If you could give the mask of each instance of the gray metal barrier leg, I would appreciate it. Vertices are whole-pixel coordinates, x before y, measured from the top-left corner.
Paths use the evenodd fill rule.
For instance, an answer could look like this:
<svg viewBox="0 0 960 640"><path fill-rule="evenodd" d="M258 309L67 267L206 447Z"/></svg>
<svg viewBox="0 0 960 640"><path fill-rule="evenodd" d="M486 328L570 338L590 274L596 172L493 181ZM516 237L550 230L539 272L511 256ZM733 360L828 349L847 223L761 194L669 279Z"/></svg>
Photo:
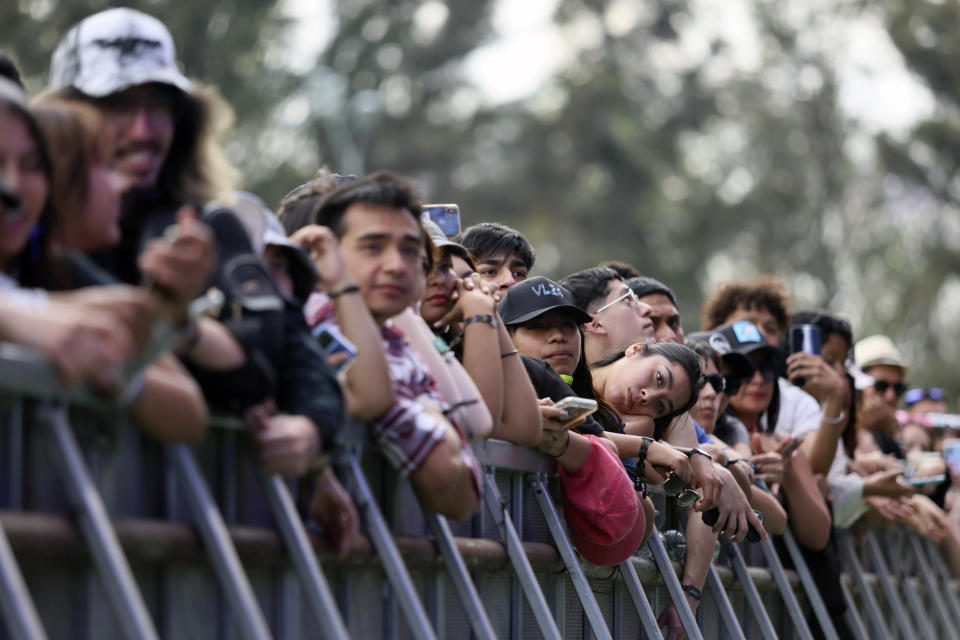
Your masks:
<svg viewBox="0 0 960 640"><path fill-rule="evenodd" d="M904 539L916 563L916 567L933 603L941 628L948 637L956 638L960 636L960 632L956 625L956 621L951 616L939 587L917 537L912 535L906 535Z"/></svg>
<svg viewBox="0 0 960 640"><path fill-rule="evenodd" d="M734 640L745 640L745 636L721 581L712 563L707 574L707 582L728 636Z"/></svg>
<svg viewBox="0 0 960 640"><path fill-rule="evenodd" d="M937 637L921 599L919 593L907 572L901 557L897 552L887 547L885 556L889 559L893 573L899 581L902 591L906 598L907 605L913 614L913 618L916 624L917 632L921 638L928 638ZM890 534L882 536L884 541L890 541ZM885 545L878 545L881 554ZM898 537L901 543L900 547L902 550L902 538ZM874 536L872 532L868 535Z"/></svg>
<svg viewBox="0 0 960 640"><path fill-rule="evenodd" d="M518 579L543 636L549 639L562 637L531 566L524 552L520 538L497 487L492 467L484 467L485 486L484 501L492 518L497 526Z"/></svg>
<svg viewBox="0 0 960 640"><path fill-rule="evenodd" d="M776 550L770 537L758 543L764 555L770 571L779 590L795 628L797 635L804 640L812 640L812 634L797 598L792 589Z"/></svg>
<svg viewBox="0 0 960 640"><path fill-rule="evenodd" d="M861 616L860 616L857 604L844 578L849 578L849 574L841 574L840 579L840 585L843 596L847 606L845 616L848 626L857 637L857 640L870 640L870 636Z"/></svg>
<svg viewBox="0 0 960 640"><path fill-rule="evenodd" d="M777 640L778 636L774 628L759 592L754 584L740 550L737 544L725 539L721 541L728 554L734 572L743 589L752 613L762 635L765 640Z"/></svg>
<svg viewBox="0 0 960 640"><path fill-rule="evenodd" d="M350 450L346 453L344 470L349 475L353 497L365 521L368 534L384 567L388 579L393 588L392 593L403 612L412 634L420 640L436 640L437 637L422 603L418 599L416 589L393 539L392 534L376 502L360 466L357 450Z"/></svg>
<svg viewBox="0 0 960 640"><path fill-rule="evenodd" d="M904 638L911 638L915 637L913 628L902 603L901 598L894 585L893 580L886 563L875 535L873 531L867 531L865 535L867 549L876 573L880 579L881 585L889 606L893 612L895 620Z"/></svg>
<svg viewBox="0 0 960 640"><path fill-rule="evenodd" d="M835 627L819 591L789 526L783 533L783 539L809 602L816 616L824 637L828 640L839 640Z"/></svg>
<svg viewBox="0 0 960 640"><path fill-rule="evenodd" d="M337 607L337 603L321 570L320 565L311 545L305 528L288 489L281 477L263 473L263 482L273 513L290 554L310 609L324 637L331 640L348 640L350 636Z"/></svg>
<svg viewBox="0 0 960 640"><path fill-rule="evenodd" d="M531 487L569 574L595 637L599 640L612 640L610 633L598 604L558 515L557 511L548 493L543 481L543 476L530 474L530 481Z"/></svg>
<svg viewBox="0 0 960 640"><path fill-rule="evenodd" d="M854 548L852 534L848 533L840 536L839 541L842 556L846 565L847 573L853 577L856 582L867 611L868 618L873 626L874 632L877 637L886 638L892 637L875 596L866 581L864 571Z"/></svg>
<svg viewBox="0 0 960 640"><path fill-rule="evenodd" d="M431 511L424 511L425 515L442 555L450 577L467 614L474 634L482 640L496 640L496 635L479 595L464 561L457 548L447 520L443 517Z"/></svg>
<svg viewBox="0 0 960 640"><path fill-rule="evenodd" d="M174 467L181 482L194 523L198 530L207 550L222 588L243 636L249 640L268 640L271 636L268 627L229 535L227 528L198 468L191 451L185 444L174 444L169 446Z"/></svg>
<svg viewBox="0 0 960 640"><path fill-rule="evenodd" d="M0 526L0 608L8 630L14 640L45 640L47 636L41 624L33 602L22 576L2 526Z"/></svg>
<svg viewBox="0 0 960 640"><path fill-rule="evenodd" d="M662 635L656 621L657 617L651 606L632 562L632 557L619 564L620 571L631 597L641 622L642 628L647 637L657 640L662 640Z"/></svg>
<svg viewBox="0 0 960 640"><path fill-rule="evenodd" d="M943 591L946 595L945 600L958 625L960 625L960 603L955 592L950 586L953 579L946 567L939 549L931 540L927 539L922 542L926 548L931 565L940 579Z"/></svg>
<svg viewBox="0 0 960 640"><path fill-rule="evenodd" d="M660 539L658 531L655 526L646 544L651 550L654 560L663 579L671 600L675 607L688 638L695 640L704 640L695 618L687 602L678 577L667 553L662 540Z"/></svg>
<svg viewBox="0 0 960 640"><path fill-rule="evenodd" d="M41 412L51 432L51 444L63 472L66 486L73 506L76 510L81 531L90 550L114 611L118 618L125 637L154 639L158 636L141 595L130 567L124 555L100 495L89 473L78 445L68 422L66 409L62 407L47 407Z"/></svg>

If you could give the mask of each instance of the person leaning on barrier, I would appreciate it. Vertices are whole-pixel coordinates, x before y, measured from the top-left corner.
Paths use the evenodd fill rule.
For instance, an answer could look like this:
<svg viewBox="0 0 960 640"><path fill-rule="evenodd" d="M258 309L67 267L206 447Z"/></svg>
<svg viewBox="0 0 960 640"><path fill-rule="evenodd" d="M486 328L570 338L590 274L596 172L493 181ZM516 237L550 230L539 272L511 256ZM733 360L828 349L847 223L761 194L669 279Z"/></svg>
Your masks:
<svg viewBox="0 0 960 640"><path fill-rule="evenodd" d="M437 250L437 256L420 300L420 315L437 335L437 340L447 341L479 389L494 420L490 436L524 446L534 446L541 440L541 421L537 397L525 370L517 355L506 326L498 314L496 303L500 300L501 293L473 272L461 277L453 269L455 257L469 268L470 256L463 246L449 240L438 226L429 219L422 222ZM498 325L496 333L471 325L464 326L464 319L485 314L494 316Z"/></svg>
<svg viewBox="0 0 960 640"><path fill-rule="evenodd" d="M413 314L409 307L419 299L425 273L427 238L420 221L420 202L411 186L391 174L380 172L341 186L324 196L313 220L337 238L346 276L353 284L326 294L334 299L348 296L362 300L381 333L395 399L386 412L370 421L371 435L391 463L402 475L407 476L424 507L457 519L469 518L477 504L481 489L479 465L459 427L447 415L462 416L461 410L479 407L487 414L487 425L477 424L474 428L489 430L491 425L489 413L477 394L460 407L444 407L434 379L393 321L403 313ZM429 328L416 316L419 326L431 335L426 341L429 346L433 338ZM407 317L409 327L418 325Z"/></svg>
<svg viewBox="0 0 960 640"><path fill-rule="evenodd" d="M476 271L482 279L491 283L501 295L514 284L527 278L535 262L535 254L533 246L523 234L503 224L492 222L483 222L467 228L456 238L457 242L466 248L476 263Z"/></svg>
<svg viewBox="0 0 960 640"><path fill-rule="evenodd" d="M38 348L56 361L67 385L81 380L114 400L151 435L163 440L196 440L204 433L208 410L195 383L172 357L167 356L130 379L121 377L121 368L147 340L149 320L160 308L151 292L120 286L106 286L75 293L49 293L34 289L32 302L24 307L24 299L2 301L10 304L0 324L0 338ZM52 190L62 190L61 171L76 170L83 182L92 179L88 165L65 167L60 146L47 150L41 138L43 129L28 110L18 89L5 82L0 88L0 107L3 111L0 139L4 145L2 174L12 178L8 186L20 204L5 211L5 227L0 248L0 258L6 257L5 271L17 274L18 283L56 289L69 288L80 266L65 259L69 246L55 241L59 230L58 217L75 216L85 212L64 205L58 214L49 199ZM120 196L117 192L99 184L105 207ZM74 131L93 145L96 132L90 130ZM57 160L58 171L52 171L51 155ZM12 279L7 287L17 288ZM76 204L87 205L86 199Z"/></svg>

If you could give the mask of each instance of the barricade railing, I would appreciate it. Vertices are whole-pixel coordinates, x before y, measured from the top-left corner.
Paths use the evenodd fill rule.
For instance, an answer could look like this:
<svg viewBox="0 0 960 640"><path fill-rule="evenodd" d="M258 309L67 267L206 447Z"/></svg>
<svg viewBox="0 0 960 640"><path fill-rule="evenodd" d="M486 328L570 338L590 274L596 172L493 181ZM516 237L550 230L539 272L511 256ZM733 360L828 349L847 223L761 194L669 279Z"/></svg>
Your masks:
<svg viewBox="0 0 960 640"><path fill-rule="evenodd" d="M365 429L351 424L333 462L361 512L365 535L342 562L335 561L317 536L309 536L287 481L263 473L239 422L218 419L200 447L154 444L114 410L83 392L64 392L51 365L23 350L0 344L0 638L199 637L288 638L437 637L661 638L655 614L672 601L689 638L810 637L806 613L812 611L828 639L836 636L796 542L788 532L784 541L796 572L784 569L769 540L745 555L761 560L752 567L743 559L747 546L723 542L724 555L708 572L704 601L694 616L680 587L678 559L656 529L647 544L650 559L637 555L614 568L596 567L578 558L555 503L560 489L554 462L536 451L493 440L474 445L484 470L484 504L469 522L452 522L421 509L408 483L399 481L375 452L364 453ZM900 530L892 534L866 533L866 548L858 550L848 535L839 540L847 573L841 582L854 634L873 637L957 637L960 615L956 587L935 547Z"/></svg>

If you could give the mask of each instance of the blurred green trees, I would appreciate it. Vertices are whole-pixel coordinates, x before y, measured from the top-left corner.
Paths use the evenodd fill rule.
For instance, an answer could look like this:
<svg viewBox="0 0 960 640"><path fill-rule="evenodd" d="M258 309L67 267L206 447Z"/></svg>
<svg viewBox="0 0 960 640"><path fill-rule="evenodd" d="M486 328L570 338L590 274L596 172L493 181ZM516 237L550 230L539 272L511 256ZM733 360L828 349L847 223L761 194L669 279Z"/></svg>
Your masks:
<svg viewBox="0 0 960 640"><path fill-rule="evenodd" d="M849 316L860 336L880 330L892 336L919 365L914 381L960 389L951 366L960 355L953 319L960 311L960 283L955 272L960 241L960 74L954 61L960 48L960 15L950 3L744 0L734 3L606 0L557 0L553 18L559 71L518 101L492 105L470 69L476 51L496 38L495 22L511 21L511 5L485 0L331 1L329 24L293 25L272 0L189 3L155 0L129 3L161 18L172 28L186 72L218 86L238 112L229 147L252 189L273 204L322 165L347 174L385 167L414 177L434 201L460 203L465 224L496 219L526 232L538 249L537 271L556 277L607 259L625 260L676 288L688 332L699 327L698 310L705 294L720 281L772 272L789 283L797 308L823 307ZM872 20L883 26L911 72L934 95L935 107L908 132L876 131L841 106L844 76L837 57L849 27ZM51 49L70 24L106 2L21 1L0 8L0 47L14 54L34 91L42 87ZM292 27L309 30L334 34L313 53L292 49ZM507 79L531 61L518 57L483 82Z"/></svg>

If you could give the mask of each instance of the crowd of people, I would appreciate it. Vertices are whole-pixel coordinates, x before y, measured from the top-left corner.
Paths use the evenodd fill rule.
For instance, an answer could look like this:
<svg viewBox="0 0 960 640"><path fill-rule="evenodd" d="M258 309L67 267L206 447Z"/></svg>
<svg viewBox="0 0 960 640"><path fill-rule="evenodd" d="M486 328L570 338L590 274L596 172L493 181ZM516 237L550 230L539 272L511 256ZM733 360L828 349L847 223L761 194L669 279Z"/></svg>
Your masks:
<svg viewBox="0 0 960 640"><path fill-rule="evenodd" d="M363 421L375 447L412 486L424 508L460 520L476 512L484 482L470 443L490 437L537 449L558 462L566 524L577 548L588 561L611 566L632 555L651 533L655 512L648 490L657 484L687 515L683 589L696 610L718 538L758 540L791 527L825 596L839 588L835 529L900 523L938 542L952 571L960 576L959 479L942 454L951 434L929 416L949 412L942 390L906 388L910 367L889 337L855 338L848 322L825 311L792 311L785 287L774 279L729 283L712 292L702 310L700 331L686 335L672 288L623 262L611 262L571 274L558 282L534 275L536 250L522 233L496 222L480 222L451 237L422 215L423 199L412 183L386 171L353 177L322 170L286 195L275 214L256 196L241 191L220 144L230 113L216 91L179 72L172 37L162 22L135 10L113 9L91 15L65 34L53 57L47 89L28 98L9 58L0 67L0 338L36 349L54 360L65 386L84 385L112 401L157 440L195 442L203 438L210 411L243 415L267 471L311 480L308 512L342 554L360 529L357 511L326 460L341 430ZM792 352L787 336L793 326L818 327L821 348ZM683 632L672 604L659 618L674 638ZM843 597L824 598L844 638Z"/></svg>

